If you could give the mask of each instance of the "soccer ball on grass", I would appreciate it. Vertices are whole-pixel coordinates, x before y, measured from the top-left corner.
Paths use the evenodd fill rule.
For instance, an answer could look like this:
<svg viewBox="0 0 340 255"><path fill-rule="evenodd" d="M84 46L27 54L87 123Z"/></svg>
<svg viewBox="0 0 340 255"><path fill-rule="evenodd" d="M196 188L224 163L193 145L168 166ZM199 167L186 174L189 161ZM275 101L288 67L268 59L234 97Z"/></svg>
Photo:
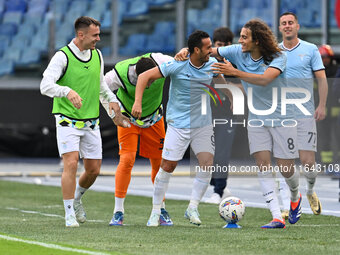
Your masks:
<svg viewBox="0 0 340 255"><path fill-rule="evenodd" d="M219 213L222 219L229 223L235 224L241 220L245 213L245 206L243 202L239 198L235 197L228 197L224 199L220 202L219 209Z"/></svg>

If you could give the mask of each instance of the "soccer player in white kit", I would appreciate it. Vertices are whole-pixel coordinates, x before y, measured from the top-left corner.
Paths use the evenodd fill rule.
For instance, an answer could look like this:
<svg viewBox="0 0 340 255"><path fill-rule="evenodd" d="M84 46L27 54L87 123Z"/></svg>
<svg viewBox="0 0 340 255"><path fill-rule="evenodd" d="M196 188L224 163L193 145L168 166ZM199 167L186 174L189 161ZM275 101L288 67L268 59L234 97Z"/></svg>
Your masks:
<svg viewBox="0 0 340 255"><path fill-rule="evenodd" d="M192 192L190 202L184 216L193 224L199 226L201 222L198 211L198 205L208 186L211 178L211 173L205 170L213 164L214 147L213 140L213 132L210 103L208 99L206 113L208 114L201 115L201 96L206 86L210 84L214 77L224 80L221 75L211 73L211 65L217 62L214 58L210 58L212 51L212 44L208 34L202 31L196 31L189 36L188 45L190 53L190 59L182 62L174 61L169 62L140 74L136 88L135 103L132 110L134 116L139 118L141 115L143 91L150 82L159 78L169 76L171 80L166 116L168 125L163 149L161 167L155 178L153 198L153 208L147 226L158 226L161 206L163 198L166 192L171 174L175 170L178 161L182 159L185 152L190 144L198 160L200 167L196 174L193 184Z"/></svg>
<svg viewBox="0 0 340 255"><path fill-rule="evenodd" d="M287 86L285 78L286 66L286 58L285 54L278 46L275 38L269 27L263 21L254 19L247 22L242 29L240 35L239 44L230 46L213 49L213 54L217 54L229 60L236 65L238 69L233 68L230 62L220 63L213 64L215 73L230 75L240 78L244 89L249 97L253 99L251 105L248 100L249 113L248 120L248 134L250 153L253 155L260 170L258 174L259 179L265 200L272 214L273 220L269 223L261 227L264 228L285 228L285 220L282 218L277 196L275 193L275 181L272 175L272 171L265 171L271 168L271 151L276 159L278 168L283 174L291 192L291 202L289 218L289 222L293 224L297 222L301 215L301 196L299 192L299 180L298 171L295 171L294 163L294 159L298 157L296 142L297 142L297 131L296 124L289 127L282 124L284 120L294 119L294 114L288 106L286 115L282 114L281 109L280 91ZM271 113L262 115L254 113L254 109L264 111L270 109L273 104L273 96L275 89L279 92L276 110ZM255 124L256 121L262 125Z"/></svg>

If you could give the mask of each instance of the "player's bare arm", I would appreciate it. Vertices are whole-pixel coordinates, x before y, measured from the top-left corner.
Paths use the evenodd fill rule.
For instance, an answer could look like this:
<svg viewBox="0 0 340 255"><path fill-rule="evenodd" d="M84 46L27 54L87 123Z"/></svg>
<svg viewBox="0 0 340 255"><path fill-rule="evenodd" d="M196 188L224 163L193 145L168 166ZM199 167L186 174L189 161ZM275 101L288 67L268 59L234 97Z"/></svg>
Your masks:
<svg viewBox="0 0 340 255"><path fill-rule="evenodd" d="M132 108L131 114L136 118L140 119L142 115L142 100L144 91L146 87L150 85L153 81L163 77L158 67L154 67L154 68L144 72L138 76L135 93L135 99L134 104Z"/></svg>
<svg viewBox="0 0 340 255"><path fill-rule="evenodd" d="M232 76L234 76L243 80L250 83L261 86L266 86L281 74L281 71L276 68L270 67L268 67L266 71L262 74L257 74L244 72L234 68L230 62L224 59L224 63L214 63L212 66L212 70L214 73L227 75Z"/></svg>
<svg viewBox="0 0 340 255"><path fill-rule="evenodd" d="M320 70L315 72L314 73L314 74L317 80L318 85L319 99L319 103L315 111L314 116L315 120L318 121L323 120L326 116L326 104L328 92L328 86L325 70Z"/></svg>
<svg viewBox="0 0 340 255"><path fill-rule="evenodd" d="M189 59L189 49L187 48L183 48L175 55L174 59L177 61L183 61ZM214 57L218 56L219 55L217 51L217 47L212 47L214 48L210 48L212 49L212 53L211 56Z"/></svg>

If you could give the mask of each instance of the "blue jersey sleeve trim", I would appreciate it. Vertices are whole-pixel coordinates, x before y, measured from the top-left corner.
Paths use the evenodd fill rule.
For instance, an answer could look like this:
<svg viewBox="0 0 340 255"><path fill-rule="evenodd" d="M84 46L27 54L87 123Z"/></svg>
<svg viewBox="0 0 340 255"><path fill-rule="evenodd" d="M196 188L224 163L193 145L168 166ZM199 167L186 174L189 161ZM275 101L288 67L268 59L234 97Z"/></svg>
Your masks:
<svg viewBox="0 0 340 255"><path fill-rule="evenodd" d="M160 68L160 66L157 66L162 76L165 77Z"/></svg>
<svg viewBox="0 0 340 255"><path fill-rule="evenodd" d="M313 70L311 71L315 72L323 70L325 70L325 68L320 68L322 69Z"/></svg>
<svg viewBox="0 0 340 255"><path fill-rule="evenodd" d="M274 66L270 66L267 68L274 68L280 71L281 74L282 72L284 71L279 68Z"/></svg>

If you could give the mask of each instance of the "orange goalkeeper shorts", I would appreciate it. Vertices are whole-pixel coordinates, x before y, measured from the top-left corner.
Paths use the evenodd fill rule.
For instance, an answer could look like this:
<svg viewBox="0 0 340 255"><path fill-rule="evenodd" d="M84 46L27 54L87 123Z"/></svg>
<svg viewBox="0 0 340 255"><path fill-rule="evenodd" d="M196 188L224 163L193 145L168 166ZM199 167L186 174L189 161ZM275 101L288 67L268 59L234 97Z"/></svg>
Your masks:
<svg viewBox="0 0 340 255"><path fill-rule="evenodd" d="M139 155L146 158L161 158L163 146L165 135L164 118L163 118L153 125L147 128L141 128L131 124L131 127L129 128L118 127L118 132L119 154L122 154L126 152L137 152L138 142L138 137L140 142L139 149Z"/></svg>

